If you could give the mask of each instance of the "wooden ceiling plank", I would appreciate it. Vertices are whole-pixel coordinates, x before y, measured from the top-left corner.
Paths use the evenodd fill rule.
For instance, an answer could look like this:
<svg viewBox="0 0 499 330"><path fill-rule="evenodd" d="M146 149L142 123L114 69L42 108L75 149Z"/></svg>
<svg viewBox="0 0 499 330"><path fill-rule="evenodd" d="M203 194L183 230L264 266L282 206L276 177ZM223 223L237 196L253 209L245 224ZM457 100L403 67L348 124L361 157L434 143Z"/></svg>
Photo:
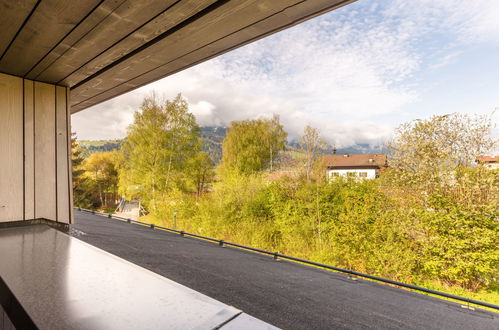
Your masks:
<svg viewBox="0 0 499 330"><path fill-rule="evenodd" d="M65 84L72 86L90 76L101 69L113 63L123 57L170 29L196 14L217 1L218 0L198 0L196 1L183 1L176 4L153 20L148 24L139 29L109 49L104 53L90 61L63 80Z"/></svg>
<svg viewBox="0 0 499 330"><path fill-rule="evenodd" d="M0 0L0 15L2 22L2 27L0 30L0 57L4 53L10 43L11 43L24 22L27 18L37 2L37 0L14 1L8 0Z"/></svg>
<svg viewBox="0 0 499 330"><path fill-rule="evenodd" d="M19 33L14 41L4 55L0 62L0 71L18 76L23 76L42 58L56 45L61 41L64 36L76 26L96 5L100 1L96 0L77 1L57 0L43 0L38 6L29 20Z"/></svg>
<svg viewBox="0 0 499 330"><path fill-rule="evenodd" d="M108 71L94 78L90 81L74 89L74 93L85 98L90 97L97 93L104 91L118 84L129 80L175 59L185 54L207 45L221 38L284 9L289 6L298 3L300 0L277 1L269 2L263 7L260 0L248 0L244 1L232 1L181 29L159 42L149 47L135 56L115 66Z"/></svg>
<svg viewBox="0 0 499 330"><path fill-rule="evenodd" d="M78 69L87 62L105 51L123 38L127 36L148 21L171 6L177 0L142 0L138 1L134 0L128 0L118 7L92 30L76 43L42 73L36 79L43 81L60 81Z"/></svg>
<svg viewBox="0 0 499 330"><path fill-rule="evenodd" d="M265 36L299 23L305 20L319 15L327 11L337 8L354 1L355 0L340 0L333 2L325 0L321 1L310 1L291 6L279 13L258 22L250 26L243 30L239 31L178 58L170 62L157 67L134 78L126 80L116 81L114 86L99 93L97 89L89 90L90 89L80 90L81 86L72 91L73 98L72 113L75 113L91 106L149 83L163 77L173 74L186 68L221 54ZM104 80L90 82L91 88L98 87Z"/></svg>
<svg viewBox="0 0 499 330"><path fill-rule="evenodd" d="M98 25L103 19L112 14L113 11L126 0L105 0L82 22L48 54L35 65L26 76L26 78L36 80L40 74L60 57L73 47L76 42L77 42Z"/></svg>

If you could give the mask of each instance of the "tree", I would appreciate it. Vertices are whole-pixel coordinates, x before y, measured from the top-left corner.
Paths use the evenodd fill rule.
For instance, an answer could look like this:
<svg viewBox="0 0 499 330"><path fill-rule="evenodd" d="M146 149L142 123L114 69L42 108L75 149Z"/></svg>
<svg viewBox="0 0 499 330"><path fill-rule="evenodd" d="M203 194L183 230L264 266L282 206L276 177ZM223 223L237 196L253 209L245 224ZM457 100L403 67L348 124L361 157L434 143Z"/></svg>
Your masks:
<svg viewBox="0 0 499 330"><path fill-rule="evenodd" d="M72 158L72 179L73 197L74 205L80 207L88 208L93 207L91 197L89 185L88 181L84 174L85 170L81 167L84 160L82 156L82 150L77 140L76 133L72 133L71 142Z"/></svg>
<svg viewBox="0 0 499 330"><path fill-rule="evenodd" d="M277 116L275 113L269 123L269 130L267 134L268 143L269 151L269 162L270 172L272 172L274 167L275 158L278 153L285 148L285 144L287 136L287 134L284 130L283 127L280 123L278 114Z"/></svg>
<svg viewBox="0 0 499 330"><path fill-rule="evenodd" d="M118 169L120 160L120 156L116 150L111 152L100 152L91 154L83 163L83 167L89 180L98 194L101 208L109 206L108 194L111 193L115 201L117 198L118 174Z"/></svg>
<svg viewBox="0 0 499 330"><path fill-rule="evenodd" d="M428 186L449 183L453 177L453 172L458 169L472 165L477 156L485 153L494 147L495 142L491 137L490 132L492 127L491 116L481 115L472 116L454 113L449 115L434 116L426 120L417 120L400 125L396 130L394 139L389 143L390 165L399 177L399 181L409 184L414 184Z"/></svg>
<svg viewBox="0 0 499 330"><path fill-rule="evenodd" d="M472 116L460 114L450 114L442 116L434 116L426 120L418 120L401 125L396 131L395 138L389 145L391 170L383 176L386 184L391 184L404 195L404 189L409 189L416 198L410 209L416 219L413 226L417 233L414 237L418 250L420 271L427 276L451 285L457 285L473 291L492 285L496 277L499 254L497 250L497 192L498 172L472 166L476 157L486 152L494 147L495 141L489 136L492 125L490 116Z"/></svg>
<svg viewBox="0 0 499 330"><path fill-rule="evenodd" d="M202 142L200 138L200 130L193 115L189 111L187 102L179 93L173 100L159 101L154 94L145 98L139 111L134 114L134 121L128 128L128 134L122 146L122 151L124 159L124 165L120 174L120 191L128 197L136 197L151 203L154 209L154 203L160 198L164 199L166 193L174 189L184 190L186 186L186 174L185 170L190 159L201 150Z"/></svg>
<svg viewBox="0 0 499 330"><path fill-rule="evenodd" d="M299 145L305 155L305 168L307 181L309 181L313 166L316 161L320 151L327 148L327 144L324 139L320 135L320 130L307 125L304 129L304 132L300 139Z"/></svg>
<svg viewBox="0 0 499 330"><path fill-rule="evenodd" d="M227 170L233 170L245 174L249 174L269 168L273 169L276 155L285 148L287 133L283 130L283 126L279 122L279 116L274 116L271 120L265 119L238 121L233 121L230 126L226 137L222 146L223 151L222 160L223 168Z"/></svg>
<svg viewBox="0 0 499 330"><path fill-rule="evenodd" d="M205 188L206 183L210 182L214 175L213 167L213 163L210 157L204 152L198 152L195 156L190 159L187 164L187 175L190 180L195 188L197 197L199 198L203 192Z"/></svg>

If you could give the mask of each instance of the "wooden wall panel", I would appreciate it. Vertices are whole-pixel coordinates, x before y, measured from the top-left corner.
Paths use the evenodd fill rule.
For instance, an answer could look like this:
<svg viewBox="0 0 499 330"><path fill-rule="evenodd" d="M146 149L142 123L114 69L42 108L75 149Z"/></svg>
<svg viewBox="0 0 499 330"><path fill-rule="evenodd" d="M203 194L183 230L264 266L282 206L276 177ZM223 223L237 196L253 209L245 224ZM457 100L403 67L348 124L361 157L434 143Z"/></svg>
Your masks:
<svg viewBox="0 0 499 330"><path fill-rule="evenodd" d="M72 144L71 140L72 136L71 122L70 99L70 91L68 87L66 95L67 113L67 139L68 161L67 159L68 165L68 174L69 182L68 180L69 194L69 217L70 223L74 223L73 201L72 166Z"/></svg>
<svg viewBox="0 0 499 330"><path fill-rule="evenodd" d="M69 183L68 150L68 143L67 118L68 116L66 87L56 86L56 123L57 145L56 144L57 159L57 221L68 223L70 222L69 199Z"/></svg>
<svg viewBox="0 0 499 330"><path fill-rule="evenodd" d="M42 218L72 224L72 201L70 128L69 91L66 87L37 82L10 75L0 73L0 222L6 222Z"/></svg>
<svg viewBox="0 0 499 330"><path fill-rule="evenodd" d="M10 221L23 220L23 193L24 188L23 167L23 92L22 79L16 77L0 74L0 222Z"/></svg>
<svg viewBox="0 0 499 330"><path fill-rule="evenodd" d="M35 195L34 186L35 182L34 151L34 106L33 102L34 98L34 81L24 80L24 141L25 145L24 149L25 161L24 166L25 186L24 190L25 194L24 219L33 219L35 215L35 204L34 193Z"/></svg>
<svg viewBox="0 0 499 330"><path fill-rule="evenodd" d="M35 82L34 84L35 126L35 218L43 218L51 220L56 220L57 207L56 194L56 154L55 150L56 142L56 128L55 124L56 120L55 111L55 86L43 83Z"/></svg>

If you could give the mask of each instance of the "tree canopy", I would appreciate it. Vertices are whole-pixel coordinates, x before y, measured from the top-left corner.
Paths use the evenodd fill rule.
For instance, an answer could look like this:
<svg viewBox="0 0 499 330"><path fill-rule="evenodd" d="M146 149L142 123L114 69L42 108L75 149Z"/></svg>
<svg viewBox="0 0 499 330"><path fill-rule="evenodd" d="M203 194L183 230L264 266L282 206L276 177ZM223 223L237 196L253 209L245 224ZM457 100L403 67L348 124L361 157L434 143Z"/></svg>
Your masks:
<svg viewBox="0 0 499 330"><path fill-rule="evenodd" d="M310 180L310 176L313 166L317 160L318 157L324 149L326 149L328 146L323 137L321 137L319 129L307 125L304 129L304 133L300 138L299 144L301 149L305 156L305 164L304 164L306 175L307 180Z"/></svg>
<svg viewBox="0 0 499 330"><path fill-rule="evenodd" d="M279 117L275 116L271 119L262 119L238 121L233 121L230 125L227 135L223 143L223 150L222 163L225 170L234 170L240 173L248 174L264 170L268 168L273 169L276 157L280 150L284 150L287 135L279 121Z"/></svg>
<svg viewBox="0 0 499 330"><path fill-rule="evenodd" d="M492 126L491 117L484 115L471 116L464 114L452 114L435 116L425 120L417 120L400 125L396 130L394 139L389 143L390 165L393 169L403 176L402 181L415 184L437 184L449 181L450 173L460 168L472 165L476 158L492 149L495 143L490 134Z"/></svg>
<svg viewBox="0 0 499 330"><path fill-rule="evenodd" d="M92 153L83 163L83 167L90 186L94 192L98 194L99 201L101 206L107 206L109 203L107 192L111 194L115 200L117 198L118 176L118 171L121 155L116 151L109 152Z"/></svg>
<svg viewBox="0 0 499 330"><path fill-rule="evenodd" d="M200 165L202 141L200 137L200 130L193 114L189 112L187 101L179 93L173 100L159 101L155 95L145 98L139 111L134 114L134 121L128 128L128 134L122 146L122 151L124 159L124 165L120 178L120 191L128 198L137 197L146 202L155 201L163 198L165 193L174 189L187 190L193 181L190 177L193 172L185 169L192 168L192 159L197 158L196 164ZM201 158L208 162L209 158Z"/></svg>

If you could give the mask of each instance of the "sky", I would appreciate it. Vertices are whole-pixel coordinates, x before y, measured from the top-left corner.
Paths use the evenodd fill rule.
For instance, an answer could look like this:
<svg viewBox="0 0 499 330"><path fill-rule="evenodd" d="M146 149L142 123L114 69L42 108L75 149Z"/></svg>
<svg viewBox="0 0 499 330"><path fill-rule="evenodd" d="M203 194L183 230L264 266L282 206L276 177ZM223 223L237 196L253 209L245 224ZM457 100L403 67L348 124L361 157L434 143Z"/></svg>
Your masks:
<svg viewBox="0 0 499 330"><path fill-rule="evenodd" d="M73 115L72 126L80 140L116 139L125 137L127 128L145 96L155 93L170 100L179 92L188 100L190 112L194 113L200 126L228 126L231 121L269 117L278 114L291 140L299 138L305 125L316 127L330 144L340 148L361 144L379 145L389 140L395 128L402 123L446 113L490 114L495 125L499 119L499 0L360 0L353 3L138 89ZM498 137L497 127L492 134Z"/></svg>

